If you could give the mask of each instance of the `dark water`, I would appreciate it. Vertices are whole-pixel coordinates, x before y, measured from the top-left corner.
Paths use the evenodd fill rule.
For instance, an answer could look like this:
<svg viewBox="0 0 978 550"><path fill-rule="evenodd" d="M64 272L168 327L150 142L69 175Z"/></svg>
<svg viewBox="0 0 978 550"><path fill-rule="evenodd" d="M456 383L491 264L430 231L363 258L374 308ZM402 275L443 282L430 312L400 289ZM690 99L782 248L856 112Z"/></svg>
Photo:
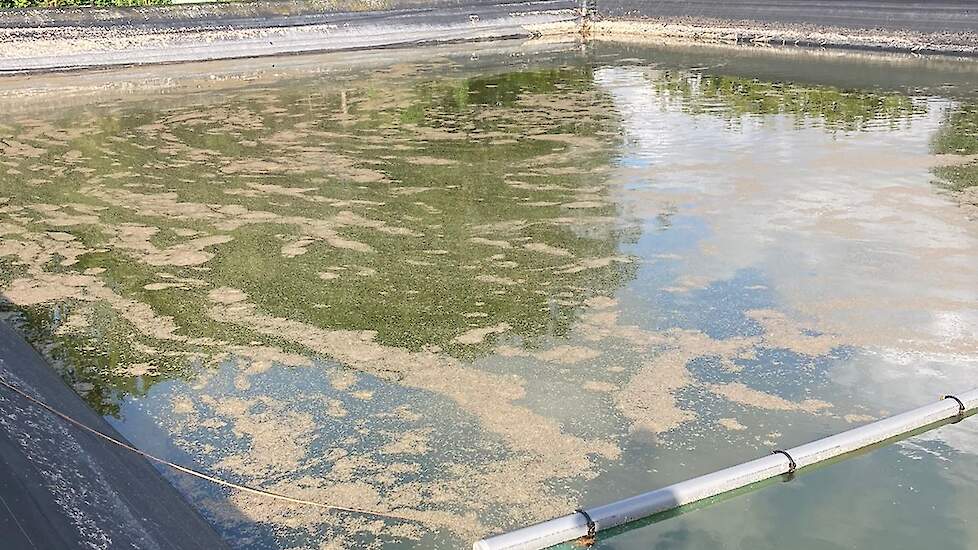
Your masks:
<svg viewBox="0 0 978 550"><path fill-rule="evenodd" d="M57 108L44 99L12 99L0 122L0 281L4 312L89 400L140 448L239 482L311 500L396 513L417 522L396 522L271 502L167 475L236 548L461 547L483 536L644 491L829 434L976 385L978 364L978 102L978 68L966 61L784 51L516 44L475 47L367 70L322 69L314 59L246 78L218 78L151 91L74 93ZM968 421L700 510L600 538L598 548L971 548L977 545L978 430Z"/></svg>

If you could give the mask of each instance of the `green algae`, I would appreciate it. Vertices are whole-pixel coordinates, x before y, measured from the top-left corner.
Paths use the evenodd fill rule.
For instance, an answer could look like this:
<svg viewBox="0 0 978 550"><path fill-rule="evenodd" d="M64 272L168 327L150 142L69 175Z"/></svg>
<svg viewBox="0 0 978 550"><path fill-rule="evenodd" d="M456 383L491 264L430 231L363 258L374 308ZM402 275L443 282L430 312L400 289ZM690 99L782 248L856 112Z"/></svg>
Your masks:
<svg viewBox="0 0 978 550"><path fill-rule="evenodd" d="M118 295L148 305L158 317L172 318L182 336L213 340L204 346L151 338L105 307L94 308L100 318L78 334L55 336L49 307L13 308L28 315L31 334L72 370L72 378L94 386L92 403L113 409L114 388L126 395L134 386L117 364L151 362L158 372L143 386L187 371L186 354L212 354L229 345L267 344L302 352L298 345L207 318L207 288L231 287L245 291L262 311L319 327L375 331L379 343L415 350L436 349L469 360L492 349L493 332L483 342L464 344L455 339L465 331L503 324L530 347L535 338L566 335L585 298L609 293L629 279L635 267L623 259L590 269L580 261L613 258L633 229L611 223L617 214L602 176L616 147L615 123L587 65L549 69L458 78L393 77L368 79L340 87L271 87L205 99L204 105L159 109L149 106L69 113L58 121L15 121L3 129L9 169L0 186L9 208L29 209L33 204L77 204L97 209L96 220L57 227L42 218L24 220L27 231L65 230L87 249L74 266L45 266L52 274L101 269L100 279ZM910 97L730 77L665 71L653 81L660 93L681 100L684 112L722 116L787 114L843 130L856 130L874 121L895 124L921 110ZM161 250L184 245L192 235L225 235L229 241L202 249L210 258L196 265L149 265L132 246ZM973 150L973 110L953 112L934 143L936 152ZM974 165L938 168L934 172L958 186L974 179ZM157 228L142 245L120 243L111 232L134 227ZM171 211L141 207L131 199L153 201L166 195ZM261 212L262 220L235 225L235 216ZM323 242L323 222L342 244ZM137 352L133 344L170 354ZM235 210L211 216L205 211L230 207ZM200 285L182 285L174 280L197 280Z"/></svg>
<svg viewBox="0 0 978 550"><path fill-rule="evenodd" d="M63 231L86 250L73 265L59 267L57 256L41 271L63 275L99 269L98 280L119 297L147 305L159 319L172 319L178 338L153 338L101 301L86 309L91 299L82 295L62 305L62 316L51 315L51 305L5 307L25 314L27 332L85 388L92 404L110 414L121 395L147 392L154 382L184 375L196 363L228 346L265 344L296 352L298 346L208 318L207 289L222 287L242 289L265 312L326 328L375 331L379 343L415 350L433 348L463 358L485 353L492 341L463 345L454 338L471 328L504 322L523 340L566 333L585 297L610 292L628 278L632 267L624 260L592 269L575 270L576 261L617 255L619 231L603 227L615 212L598 169L607 164L615 141L588 69L580 67L462 79L372 79L343 90L295 91L287 87L214 98L204 106L158 110L146 105L104 112L78 112L56 121L15 121L7 135L33 147L0 182L0 194L11 198L6 206L24 216L24 232ZM229 241L201 249L207 260L154 253L172 251L197 235L224 235ZM86 325L63 335L57 331L65 315L90 315ZM38 216L30 208L38 203L93 208L86 217L66 206ZM153 364L153 375L126 376L125 364ZM542 254L522 245L540 243L567 255ZM59 136L61 126L89 128L79 135ZM237 225L236 217L259 212L261 220ZM472 242L479 239L506 241L507 249ZM561 93L549 106L533 97ZM165 196L171 210L152 206ZM322 239L324 232L334 236L332 245Z"/></svg>
<svg viewBox="0 0 978 550"><path fill-rule="evenodd" d="M978 154L978 105L965 103L954 106L950 109L939 131L932 140L932 149L935 154L972 155ZM935 167L934 173L939 179L941 184L952 191L960 191L978 185L978 162L971 162L961 165Z"/></svg>

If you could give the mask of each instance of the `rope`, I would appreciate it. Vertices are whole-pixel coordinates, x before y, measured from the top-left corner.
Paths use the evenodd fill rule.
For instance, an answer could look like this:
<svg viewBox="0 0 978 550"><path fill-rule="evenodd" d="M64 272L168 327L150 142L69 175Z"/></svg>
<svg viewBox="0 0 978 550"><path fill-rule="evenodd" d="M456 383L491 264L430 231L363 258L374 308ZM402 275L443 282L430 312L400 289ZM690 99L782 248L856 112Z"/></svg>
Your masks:
<svg viewBox="0 0 978 550"><path fill-rule="evenodd" d="M415 523L418 521L402 516L357 508L333 505L292 497L227 481L171 462L148 453L101 432L57 410L13 385L0 375L0 384L25 399L67 422L117 446L132 452L152 461L165 465L178 471L219 485L252 494L302 505L306 505L324 509L366 515Z"/></svg>
<svg viewBox="0 0 978 550"><path fill-rule="evenodd" d="M772 450L772 454L779 454L784 456L788 459L789 463L789 468L786 473L787 479L785 480L789 481L793 479L795 472L797 468L797 464L791 455L787 451L780 449Z"/></svg>
<svg viewBox="0 0 978 550"><path fill-rule="evenodd" d="M966 411L966 407L961 399L953 395L944 395L941 400L951 399L957 402L959 408L958 413L956 417L955 423L960 421L964 419Z"/></svg>
<svg viewBox="0 0 978 550"><path fill-rule="evenodd" d="M585 546L591 546L595 543L596 537L596 525L589 513L582 508L579 508L574 511L585 518L587 527L587 534L582 539Z"/></svg>

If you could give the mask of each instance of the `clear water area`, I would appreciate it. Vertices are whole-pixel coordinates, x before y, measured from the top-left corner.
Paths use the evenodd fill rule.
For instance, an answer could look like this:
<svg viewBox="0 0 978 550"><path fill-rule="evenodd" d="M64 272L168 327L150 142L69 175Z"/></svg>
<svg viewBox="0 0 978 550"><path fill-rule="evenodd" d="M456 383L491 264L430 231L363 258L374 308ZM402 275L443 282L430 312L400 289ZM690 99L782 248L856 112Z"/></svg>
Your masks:
<svg viewBox="0 0 978 550"><path fill-rule="evenodd" d="M638 493L832 433L978 384L978 106L975 62L845 54L599 45L489 47L364 71L310 69L173 89L162 95L102 95L7 111L0 122L0 281L6 314L124 434L145 450L237 481L302 498L395 513L415 521L402 522L274 502L165 473L236 548L457 548L494 533ZM978 544L978 430L971 420L701 510L600 538L596 548L975 548Z"/></svg>

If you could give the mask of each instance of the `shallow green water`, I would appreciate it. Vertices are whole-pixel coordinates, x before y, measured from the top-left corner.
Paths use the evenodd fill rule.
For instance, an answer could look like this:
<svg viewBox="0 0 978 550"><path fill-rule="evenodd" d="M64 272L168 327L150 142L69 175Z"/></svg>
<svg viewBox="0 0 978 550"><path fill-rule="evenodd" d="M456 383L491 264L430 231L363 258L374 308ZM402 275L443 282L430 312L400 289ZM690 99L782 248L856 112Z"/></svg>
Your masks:
<svg viewBox="0 0 978 550"><path fill-rule="evenodd" d="M872 56L598 45L585 50L520 46L495 54L491 47L368 71L293 71L221 87L177 87L158 97L100 95L72 107L14 110L0 119L0 283L6 313L82 394L140 448L233 480L304 498L401 514L418 522L398 523L273 503L170 477L235 548L461 547L480 537L635 494L832 433L976 385L978 362L978 212L975 191L978 144L978 69L968 62ZM711 507L600 538L598 548L868 548L975 547L978 429L963 423Z"/></svg>

